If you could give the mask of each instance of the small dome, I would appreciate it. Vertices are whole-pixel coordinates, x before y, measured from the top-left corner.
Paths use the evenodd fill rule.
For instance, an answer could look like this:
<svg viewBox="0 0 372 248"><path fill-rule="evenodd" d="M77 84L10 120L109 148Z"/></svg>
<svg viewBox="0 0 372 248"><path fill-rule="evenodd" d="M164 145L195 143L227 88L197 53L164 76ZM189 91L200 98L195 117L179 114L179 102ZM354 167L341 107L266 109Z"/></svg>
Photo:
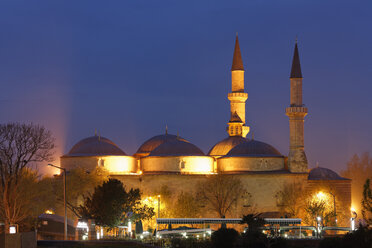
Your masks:
<svg viewBox="0 0 372 248"><path fill-rule="evenodd" d="M223 156L225 155L232 149L236 146L244 142L245 142L249 141L246 138L238 136L231 136L227 138L226 138L223 140L214 145L208 153L208 155L213 156Z"/></svg>
<svg viewBox="0 0 372 248"><path fill-rule="evenodd" d="M196 146L188 142L181 140L176 139L172 141L166 142L160 145L155 149L151 152L149 156L205 156L203 152Z"/></svg>
<svg viewBox="0 0 372 248"><path fill-rule="evenodd" d="M283 155L277 150L272 146L266 143L255 140L249 140L251 141L244 142L236 146L227 153L226 157L283 157Z"/></svg>
<svg viewBox="0 0 372 248"><path fill-rule="evenodd" d="M115 143L108 139L104 137L97 136L93 136L84 139L75 144L66 156L100 156L111 155L124 156L127 154L119 148Z"/></svg>
<svg viewBox="0 0 372 248"><path fill-rule="evenodd" d="M158 135L151 138L144 142L138 149L136 153L137 154L146 154L150 153L156 148L160 145L166 142L171 141L177 140L177 136L176 135L168 134L164 134L162 135ZM188 142L188 141L180 137L178 137L178 139L183 141Z"/></svg>
<svg viewBox="0 0 372 248"><path fill-rule="evenodd" d="M311 169L308 176L308 180L349 180L340 176L335 172L329 169L320 167L315 168Z"/></svg>

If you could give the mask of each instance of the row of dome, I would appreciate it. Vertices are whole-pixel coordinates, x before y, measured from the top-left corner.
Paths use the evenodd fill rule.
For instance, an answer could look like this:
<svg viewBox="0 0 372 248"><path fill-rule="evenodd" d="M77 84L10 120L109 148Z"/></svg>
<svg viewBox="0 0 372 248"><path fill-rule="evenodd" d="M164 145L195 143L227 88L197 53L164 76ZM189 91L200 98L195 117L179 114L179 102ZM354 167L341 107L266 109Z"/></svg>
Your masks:
<svg viewBox="0 0 372 248"><path fill-rule="evenodd" d="M106 138L98 136L94 136L86 138L76 143L68 153L61 157L61 163L62 167L69 169L76 167L83 167L88 170L93 169L97 166L102 166L109 170L111 174L138 174L139 172L150 173L172 173L203 174L224 172L233 173L242 173L256 171L281 171L286 170L285 161L285 157L281 154L272 146L263 142L248 139L240 137L229 137L219 142L211 148L207 156L196 146L192 144L183 138L170 134L165 134L153 137L142 144L133 156L129 156L113 142ZM308 180L349 180L341 177L335 172L326 168L317 167L309 171Z"/></svg>
<svg viewBox="0 0 372 248"><path fill-rule="evenodd" d="M215 144L208 153L209 156L218 157L248 157L284 157L279 151L269 144L255 140L251 140L241 137L237 137L231 136ZM185 139L171 134L164 134L155 136L144 142L133 156L139 158L147 156L205 156L202 150ZM69 152L62 157L85 156L126 156L127 154L108 138L97 136L93 136L84 139L75 144Z"/></svg>

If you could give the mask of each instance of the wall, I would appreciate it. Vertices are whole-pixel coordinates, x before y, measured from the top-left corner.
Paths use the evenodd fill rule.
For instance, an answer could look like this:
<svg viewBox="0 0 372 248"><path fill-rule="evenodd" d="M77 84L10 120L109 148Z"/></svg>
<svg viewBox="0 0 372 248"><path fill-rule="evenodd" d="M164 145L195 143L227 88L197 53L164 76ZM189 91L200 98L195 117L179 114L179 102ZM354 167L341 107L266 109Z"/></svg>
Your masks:
<svg viewBox="0 0 372 248"><path fill-rule="evenodd" d="M214 170L214 158L207 156L180 156L158 157L151 156L147 157L141 158L141 168L144 173L149 172L160 172L158 171L167 172L179 173L200 174L211 174Z"/></svg>
<svg viewBox="0 0 372 248"><path fill-rule="evenodd" d="M280 157L266 157L268 158L263 157L257 158L259 157L222 157L217 160L218 171L224 172L235 171L265 171L284 170L284 158Z"/></svg>
<svg viewBox="0 0 372 248"><path fill-rule="evenodd" d="M77 167L81 167L90 170L94 170L98 166L102 166L109 171L110 174L118 174L137 173L137 163L135 158L130 156L85 156L83 157L61 157L61 166L69 170Z"/></svg>
<svg viewBox="0 0 372 248"><path fill-rule="evenodd" d="M256 210L256 212L265 212L278 211L275 195L281 188L283 184L296 180L303 180L305 184L307 179L307 174L279 173L267 173L263 174L259 173L254 174L250 173L233 175L241 180L247 191L251 197L249 206L245 206L242 201L233 215L225 217L241 217L242 214L247 211ZM169 190L175 194L174 199L180 191L189 192L195 192L197 184L216 175L192 175L168 174L150 175L144 174L139 176L123 176L113 176L122 181L126 188L139 188L143 192L144 196L155 196L162 186L166 185L169 189ZM207 216L202 217L216 217L216 214L212 213L203 213Z"/></svg>

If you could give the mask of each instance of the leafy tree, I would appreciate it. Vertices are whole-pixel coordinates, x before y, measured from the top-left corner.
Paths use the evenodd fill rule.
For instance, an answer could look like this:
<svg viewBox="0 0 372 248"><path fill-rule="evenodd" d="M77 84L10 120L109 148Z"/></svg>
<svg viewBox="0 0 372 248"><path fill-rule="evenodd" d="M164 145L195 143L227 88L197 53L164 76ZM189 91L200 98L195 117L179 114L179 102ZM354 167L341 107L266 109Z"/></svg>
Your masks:
<svg viewBox="0 0 372 248"><path fill-rule="evenodd" d="M363 186L365 182L368 178L372 178L372 158L369 153L364 153L359 157L356 153L347 164L346 170L340 172L341 176L352 179L351 183L352 187L352 205L358 210L362 210L361 204L363 196Z"/></svg>
<svg viewBox="0 0 372 248"><path fill-rule="evenodd" d="M197 195L201 201L205 202L207 207L218 214L219 217L224 218L232 209L234 203L237 203L244 191L244 188L241 180L236 177L232 176L224 175L214 175L201 182L197 184Z"/></svg>
<svg viewBox="0 0 372 248"><path fill-rule="evenodd" d="M370 186L370 179L367 179L364 185L363 193L362 206L362 213L363 217L367 222L368 225L372 225L372 190Z"/></svg>
<svg viewBox="0 0 372 248"><path fill-rule="evenodd" d="M323 199L311 198L313 199L308 199L306 202L305 210L306 214L305 218L305 222L310 224L311 225L316 226L317 224L317 217L320 217L321 219L322 224L326 224L326 225L330 224L331 221L334 216L333 208L332 208L327 200Z"/></svg>
<svg viewBox="0 0 372 248"><path fill-rule="evenodd" d="M121 181L112 178L100 185L96 187L92 196L90 197L86 197L84 205L79 207L79 211L82 217L87 219L90 218L94 219L98 225L105 226L111 228L115 227L124 222L131 217L133 221L142 219L151 218L154 214L153 209L146 206L141 206L140 200L141 196L139 189L130 189L127 193Z"/></svg>
<svg viewBox="0 0 372 248"><path fill-rule="evenodd" d="M38 216L42 213L49 209L53 208L55 200L55 196L53 193L53 183L52 178L40 178L37 173L37 171L28 168L24 168L18 179L18 185L14 199L15 212L17 210L17 214L22 220L16 224L19 224L20 231L28 231L32 229L36 226Z"/></svg>
<svg viewBox="0 0 372 248"><path fill-rule="evenodd" d="M26 167L38 162L51 161L53 160L54 139L49 131L44 128L44 127L32 124L9 123L0 125L0 195L0 218L4 221L6 233L9 231L9 224L16 223L20 223L27 218L28 215L24 213L23 201L20 196L23 192L24 187L21 186L22 181L20 178L25 175L23 174Z"/></svg>
<svg viewBox="0 0 372 248"><path fill-rule="evenodd" d="M79 213L79 206L84 204L84 198L90 195L94 192L94 188L102 184L109 179L109 174L102 168L98 167L91 171L86 171L84 168L78 167L67 171L67 198L68 216L71 218L76 217L81 218L81 215ZM54 190L57 197L58 209L61 214L63 213L63 206L64 202L63 193L63 177L62 175L55 178L58 180L54 180Z"/></svg>

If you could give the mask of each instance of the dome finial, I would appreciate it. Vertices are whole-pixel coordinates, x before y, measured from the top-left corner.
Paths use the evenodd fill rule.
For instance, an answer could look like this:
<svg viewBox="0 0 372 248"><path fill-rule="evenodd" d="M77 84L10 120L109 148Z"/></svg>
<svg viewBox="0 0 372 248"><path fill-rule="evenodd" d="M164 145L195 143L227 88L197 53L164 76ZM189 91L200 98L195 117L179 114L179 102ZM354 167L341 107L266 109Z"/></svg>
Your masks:
<svg viewBox="0 0 372 248"><path fill-rule="evenodd" d="M177 139L179 139L179 131L177 131Z"/></svg>
<svg viewBox="0 0 372 248"><path fill-rule="evenodd" d="M165 135L169 134L168 133L168 127L166 123L165 128Z"/></svg>
<svg viewBox="0 0 372 248"><path fill-rule="evenodd" d="M95 127L95 131L94 136L97 136L97 129Z"/></svg>
<svg viewBox="0 0 372 248"><path fill-rule="evenodd" d="M252 130L252 140L254 140L254 132Z"/></svg>
<svg viewBox="0 0 372 248"><path fill-rule="evenodd" d="M98 140L100 141L101 140L101 136L99 130L98 132Z"/></svg>
<svg viewBox="0 0 372 248"><path fill-rule="evenodd" d="M316 164L316 168L319 168L319 162L317 160Z"/></svg>

